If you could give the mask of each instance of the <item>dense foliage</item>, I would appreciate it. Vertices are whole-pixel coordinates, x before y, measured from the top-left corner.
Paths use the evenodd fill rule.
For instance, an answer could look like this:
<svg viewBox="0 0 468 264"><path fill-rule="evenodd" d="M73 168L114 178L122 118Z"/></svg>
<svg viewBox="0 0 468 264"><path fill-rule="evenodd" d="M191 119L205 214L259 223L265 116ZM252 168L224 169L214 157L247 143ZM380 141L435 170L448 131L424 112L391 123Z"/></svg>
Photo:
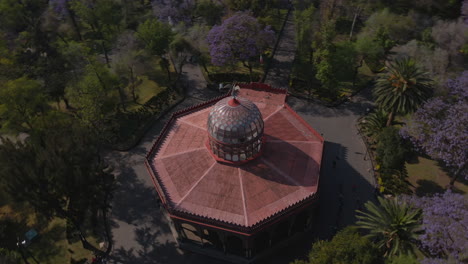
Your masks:
<svg viewBox="0 0 468 264"><path fill-rule="evenodd" d="M263 28L256 19L247 13L237 13L224 21L221 25L213 27L208 34L207 38L210 49L211 60L214 65L220 66L232 64L236 63L240 61L251 71L252 67L251 63L258 60L260 54L273 44L274 38L274 34L272 30L268 28Z"/></svg>
<svg viewBox="0 0 468 264"><path fill-rule="evenodd" d="M397 170L403 167L406 155L408 151L403 141L398 132L398 129L394 127L388 127L383 129L377 138L377 147L376 151L378 160L384 169Z"/></svg>
<svg viewBox="0 0 468 264"><path fill-rule="evenodd" d="M431 197L415 197L417 196L406 197L409 203L415 207L421 209L423 218L422 226L423 234L419 237L422 247L428 251L434 258L454 259L456 263L462 263L468 260L468 238L466 235L466 225L468 221L468 201L463 195L455 193L451 191L447 191L442 194L437 194ZM437 263L437 260L428 260L423 263Z"/></svg>
<svg viewBox="0 0 468 264"><path fill-rule="evenodd" d="M378 197L379 205L370 201L365 204L366 211L359 211L357 216L358 220L356 223L357 227L365 230L369 233L368 236L376 241L378 247L384 251L384 256L392 256L401 254L412 253L414 252L418 232L420 228L421 214L421 210L415 208L404 202L399 202L398 199L386 199Z"/></svg>
<svg viewBox="0 0 468 264"><path fill-rule="evenodd" d="M468 71L465 71L457 78L448 81L446 85L446 95L444 95L433 98L426 103L413 115L411 120L402 132L403 135L410 138L414 144L433 158L441 160L448 166L454 169L454 180L458 174L468 178L466 165L468 158L468 139L467 135L468 127Z"/></svg>
<svg viewBox="0 0 468 264"><path fill-rule="evenodd" d="M329 241L324 241L322 240L314 243L312 250L310 252L308 261L301 261L297 260L292 264L321 264L325 263L332 264L377 264L382 263L379 250L377 248L370 240L362 236L352 227L347 227L339 232Z"/></svg>
<svg viewBox="0 0 468 264"><path fill-rule="evenodd" d="M107 197L112 189L113 176L106 170L106 166L100 157L97 143L86 128L82 127L64 114L52 112L42 118L38 128L31 132L29 137L23 141L13 141L0 137L0 180L5 191L17 202L27 202L39 212L48 217L58 216L71 222L77 231L83 232L82 227L87 218L102 210L107 210ZM83 233L81 242L86 243Z"/></svg>
<svg viewBox="0 0 468 264"><path fill-rule="evenodd" d="M418 106L420 105L432 95L432 82L428 77L425 72L421 71L413 60L406 58L404 59L400 59L389 63L386 68L386 71L380 74L376 82L376 86L374 90L375 101L378 106L389 113L389 117L387 123L387 127L392 124L395 114L405 114L417 110Z"/></svg>

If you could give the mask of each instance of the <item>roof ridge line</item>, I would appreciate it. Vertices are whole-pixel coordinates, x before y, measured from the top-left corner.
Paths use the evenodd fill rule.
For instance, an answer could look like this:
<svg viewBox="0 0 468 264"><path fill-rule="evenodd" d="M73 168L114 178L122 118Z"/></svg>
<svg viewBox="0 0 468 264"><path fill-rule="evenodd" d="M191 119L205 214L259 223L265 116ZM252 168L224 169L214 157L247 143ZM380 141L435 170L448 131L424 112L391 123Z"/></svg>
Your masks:
<svg viewBox="0 0 468 264"><path fill-rule="evenodd" d="M281 110L282 109L284 108L284 104L281 106L277 108L279 109L277 109L272 113L263 119L264 123L266 121Z"/></svg>
<svg viewBox="0 0 468 264"><path fill-rule="evenodd" d="M243 204L244 214L245 222L245 226L248 226L248 216L246 206L246 201L244 192L244 188L241 174L241 170L242 169L238 168L238 173L240 184L242 200Z"/></svg>
<svg viewBox="0 0 468 264"><path fill-rule="evenodd" d="M188 191L175 206L174 209L178 209L180 204L185 200L188 196L208 173L217 163L215 160L213 163L204 173L197 181Z"/></svg>
<svg viewBox="0 0 468 264"><path fill-rule="evenodd" d="M186 153L194 152L200 150L206 149L206 147L199 147L201 148L196 148L185 151L175 153L163 156L162 156L158 158L155 157L154 160L161 160L172 157L183 154L188 154Z"/></svg>
<svg viewBox="0 0 468 264"><path fill-rule="evenodd" d="M179 120L180 122L194 127L199 129L207 131L207 129L202 127L198 126L186 121L187 120Z"/></svg>

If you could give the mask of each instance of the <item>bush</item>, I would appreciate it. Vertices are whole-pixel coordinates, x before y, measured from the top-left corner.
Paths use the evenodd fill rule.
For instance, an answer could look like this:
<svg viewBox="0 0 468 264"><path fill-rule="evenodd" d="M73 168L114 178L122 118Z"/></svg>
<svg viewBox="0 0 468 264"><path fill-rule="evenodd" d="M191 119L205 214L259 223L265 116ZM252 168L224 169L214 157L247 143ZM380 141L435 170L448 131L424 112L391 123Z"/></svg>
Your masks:
<svg viewBox="0 0 468 264"><path fill-rule="evenodd" d="M374 243L373 243L365 237L360 235L353 227L347 227L339 232L331 241L319 241L314 244L309 256L309 261L301 261L297 260L292 264L321 264L325 263L344 264L377 264L382 263L382 259L378 250Z"/></svg>
<svg viewBox="0 0 468 264"><path fill-rule="evenodd" d="M390 170L384 169L380 171L379 184L381 188L379 192L386 194L398 195L403 194L413 194L410 188L410 184L407 179L408 177L406 171Z"/></svg>
<svg viewBox="0 0 468 264"><path fill-rule="evenodd" d="M392 127L385 127L382 131L377 138L377 146L376 150L377 154L377 161L381 164L383 169L392 170L396 170L401 171L404 165L405 160L408 153L409 152L403 139L400 137L398 128Z"/></svg>

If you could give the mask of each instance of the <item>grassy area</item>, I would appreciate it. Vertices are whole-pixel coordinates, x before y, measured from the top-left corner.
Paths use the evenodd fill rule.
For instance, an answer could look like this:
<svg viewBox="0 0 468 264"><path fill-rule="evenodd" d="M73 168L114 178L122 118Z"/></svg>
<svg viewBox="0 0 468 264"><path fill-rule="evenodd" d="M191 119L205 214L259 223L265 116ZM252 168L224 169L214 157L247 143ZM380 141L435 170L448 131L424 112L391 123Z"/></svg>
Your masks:
<svg viewBox="0 0 468 264"><path fill-rule="evenodd" d="M92 252L83 248L80 241L76 242L70 244L66 238L66 222L64 219L54 218L47 227L39 231L40 235L37 240L32 242L28 249L31 254L35 258L41 263L49 264L62 263L82 263L91 258L92 256ZM88 238L89 242L95 245L97 241L93 238ZM31 264L33 262L32 256L30 257Z"/></svg>
<svg viewBox="0 0 468 264"><path fill-rule="evenodd" d="M11 203L0 207L0 218L9 218L18 223L18 232L20 237L27 231L32 228L36 229L39 234L26 249L25 252L30 263L35 263L34 259L43 264L54 264L59 263L63 264L74 263L84 263L84 260L92 258L92 252L83 248L80 241L71 243L66 239L66 220L58 218L46 219L37 215L31 207L24 205ZM89 242L96 246L98 241L92 237L88 237Z"/></svg>
<svg viewBox="0 0 468 264"><path fill-rule="evenodd" d="M135 93L137 98L137 105L132 102L127 102L127 110L133 110L139 108L143 104L144 104L154 96L167 89L167 88L160 85L154 81L148 78L148 76L138 76L139 83L135 89ZM125 88L126 95L127 93L127 98L132 98L130 85Z"/></svg>
<svg viewBox="0 0 468 264"><path fill-rule="evenodd" d="M143 81L142 82L135 90L138 100L137 98L138 103L144 104L145 103L154 96L166 89L166 87L162 87L160 86L155 82L151 80L149 80L147 76L142 76L139 78Z"/></svg>
<svg viewBox="0 0 468 264"><path fill-rule="evenodd" d="M418 195L431 194L441 192L445 190L450 181L450 178L446 172L439 166L437 161L435 161L422 157L418 156L415 160L409 163L406 163L406 168L409 176L408 181L415 187L412 187L413 191ZM459 192L463 194L468 194L468 185L457 180L454 185L454 189Z"/></svg>

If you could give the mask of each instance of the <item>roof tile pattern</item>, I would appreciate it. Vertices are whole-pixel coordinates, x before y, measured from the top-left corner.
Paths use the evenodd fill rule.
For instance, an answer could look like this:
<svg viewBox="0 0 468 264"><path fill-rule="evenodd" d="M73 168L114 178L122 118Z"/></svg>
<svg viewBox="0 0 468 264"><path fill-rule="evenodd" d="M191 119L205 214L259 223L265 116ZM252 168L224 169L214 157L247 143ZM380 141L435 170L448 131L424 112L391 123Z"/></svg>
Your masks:
<svg viewBox="0 0 468 264"><path fill-rule="evenodd" d="M165 136L163 143L149 161L151 167L159 183L163 188L169 209L244 227L251 227L300 202L316 193L318 183L323 147L323 139L288 107L284 106L286 94L272 91L265 91L245 88L240 90L240 95L254 102L262 113L265 124L265 145L263 154L260 158L241 165L232 165L216 162L204 144L207 140L206 122L211 107L204 108L176 119Z"/></svg>

